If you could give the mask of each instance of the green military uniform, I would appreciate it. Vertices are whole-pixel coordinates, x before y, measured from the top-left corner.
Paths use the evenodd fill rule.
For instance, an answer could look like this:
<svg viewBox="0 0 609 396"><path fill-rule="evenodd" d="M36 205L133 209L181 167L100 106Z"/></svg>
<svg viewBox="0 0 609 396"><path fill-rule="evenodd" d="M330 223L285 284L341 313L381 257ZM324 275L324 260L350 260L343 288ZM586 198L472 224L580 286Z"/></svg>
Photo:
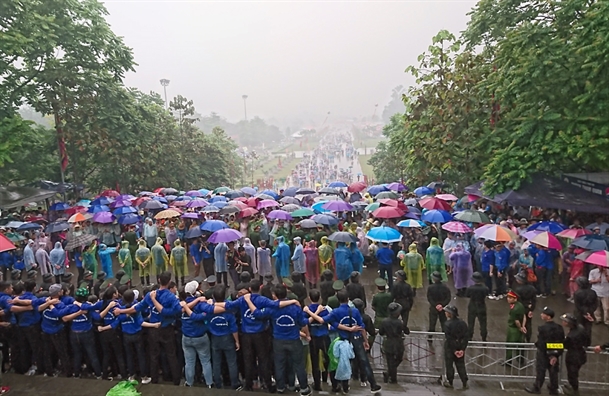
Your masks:
<svg viewBox="0 0 609 396"><path fill-rule="evenodd" d="M520 343L524 342L524 335L516 325L515 322L519 321L521 325L524 324L525 313L525 309L523 305L518 300L514 304L510 304L510 309L508 319L508 326L507 333L506 342L516 343ZM506 354L506 363L509 363L513 356L515 349L507 349ZM520 350L516 350L516 354L520 354Z"/></svg>
<svg viewBox="0 0 609 396"><path fill-rule="evenodd" d="M374 295L372 301L372 307L375 312L374 324L376 328L380 328L382 321L389 316L388 312L388 308L389 304L393 302L393 297L390 292L386 291L381 291Z"/></svg>

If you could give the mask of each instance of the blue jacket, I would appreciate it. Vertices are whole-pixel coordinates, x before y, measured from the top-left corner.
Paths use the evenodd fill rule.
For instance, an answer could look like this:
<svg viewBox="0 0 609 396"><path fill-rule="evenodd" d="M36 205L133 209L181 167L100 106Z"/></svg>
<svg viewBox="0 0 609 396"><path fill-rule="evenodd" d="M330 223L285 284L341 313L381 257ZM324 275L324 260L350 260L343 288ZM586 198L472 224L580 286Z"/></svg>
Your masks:
<svg viewBox="0 0 609 396"><path fill-rule="evenodd" d="M214 336L219 337L229 335L238 331L234 314L229 312L225 312L220 314L214 314L210 315L210 319L208 323L210 333ZM211 310L213 313L213 305L207 304L210 308L199 308L197 309Z"/></svg>
<svg viewBox="0 0 609 396"><path fill-rule="evenodd" d="M129 315L125 314L120 314L113 323L112 326L114 329L119 323L123 333L132 335L139 333L142 329L142 324L144 321L140 312L138 312ZM126 306L120 306L121 309L129 308Z"/></svg>
<svg viewBox="0 0 609 396"><path fill-rule="evenodd" d="M364 327L363 321L360 312L356 308L352 308L346 303L344 303L330 313L324 320L332 324L337 328L339 324L350 327L357 325L358 326ZM352 337L357 337L361 336L361 333L353 333L338 329L338 334L341 339L349 339Z"/></svg>
<svg viewBox="0 0 609 396"><path fill-rule="evenodd" d="M394 253L390 248L386 247L382 247L376 251L376 256L377 259L380 265L389 265L393 264L394 257L395 257Z"/></svg>
<svg viewBox="0 0 609 396"><path fill-rule="evenodd" d="M65 304L60 302L57 304L55 304L53 308L49 307L42 312L41 328L44 333L50 335L55 334L59 332L65 327L63 322L61 318L64 316L67 310Z"/></svg>
<svg viewBox="0 0 609 396"><path fill-rule="evenodd" d="M300 340L300 329L308 324L308 321L300 307L294 304L282 308L274 308L256 309L253 314L255 319L264 319L270 316L273 330L273 338L283 340Z"/></svg>
<svg viewBox="0 0 609 396"><path fill-rule="evenodd" d="M552 270L554 266L553 260L553 256L552 252L544 249L539 249L536 256L535 261L535 262L539 268L540 267L544 268L548 270Z"/></svg>
<svg viewBox="0 0 609 396"><path fill-rule="evenodd" d="M178 298L167 289L162 289L156 291L156 300L164 307L160 314L155 307L149 293L140 303L135 306L136 312L141 313L147 309L150 309L150 314L149 323L156 323L160 322L162 328L172 325L182 312L182 307L180 306Z"/></svg>
<svg viewBox="0 0 609 396"><path fill-rule="evenodd" d="M243 333L252 334L260 333L268 328L268 321L255 319L247 303L243 297L241 297L234 301L229 301L225 303L225 310L234 310L239 312L241 319L241 330ZM251 294L251 301L258 309L271 308L279 308L279 302L271 300L258 294Z"/></svg>
<svg viewBox="0 0 609 396"><path fill-rule="evenodd" d="M495 255L495 267L497 268L498 272L504 272L508 267L511 254L509 249L508 248L504 246L501 250L497 252L496 250Z"/></svg>
<svg viewBox="0 0 609 396"><path fill-rule="evenodd" d="M17 314L18 322L18 327L27 327L35 325L40 323L41 316L38 310L38 306L46 302L46 298L37 298L33 293L29 292L24 292L18 299L25 300L31 300L33 310L29 311L22 312Z"/></svg>
<svg viewBox="0 0 609 396"><path fill-rule="evenodd" d="M481 270L486 273L490 272L490 267L491 265L495 265L495 251L491 249L488 250L484 251L483 252L481 258Z"/></svg>
<svg viewBox="0 0 609 396"><path fill-rule="evenodd" d="M113 309L110 309L106 315L102 319L101 314L95 311L91 312L93 320L99 322L99 321L103 322L103 326L110 325L114 325L113 328L117 326L115 323L116 321L116 317L113 313ZM105 301L100 301L95 304L93 309L100 311L104 310L108 305ZM119 305L114 306L118 307Z"/></svg>
<svg viewBox="0 0 609 396"><path fill-rule="evenodd" d="M8 303L14 298L10 295L5 293L0 292L0 307L4 312L4 319L7 321L11 321L13 315L12 314L10 310L11 310L12 304Z"/></svg>
<svg viewBox="0 0 609 396"><path fill-rule="evenodd" d="M200 264L202 260L203 256L203 252L198 249L202 248L200 243L194 243L189 247L189 251L191 256L196 262Z"/></svg>
<svg viewBox="0 0 609 396"><path fill-rule="evenodd" d="M327 323L321 323L314 321L309 323L310 333L312 337L321 337L325 336L329 334L329 329ZM330 313L327 309L323 309L318 315L325 320ZM308 306L310 311L315 312L319 305L314 303Z"/></svg>
<svg viewBox="0 0 609 396"><path fill-rule="evenodd" d="M183 312L180 318L182 333L184 336L194 338L203 336L207 332L208 328L207 326L208 310L206 307L198 307L203 304L197 304L194 308L199 310L200 312L193 311L190 317L187 313ZM190 303L196 298L191 296L186 298L185 302ZM212 308L211 312L213 312L213 306L209 304L204 304Z"/></svg>
<svg viewBox="0 0 609 396"><path fill-rule="evenodd" d="M80 333L92 330L93 327L91 314L89 312L79 315L71 321L71 331ZM88 311L89 309L93 309L94 306L89 304L83 303L81 307L77 305L73 304L66 307L65 311L63 316L69 315L77 312L80 310Z"/></svg>

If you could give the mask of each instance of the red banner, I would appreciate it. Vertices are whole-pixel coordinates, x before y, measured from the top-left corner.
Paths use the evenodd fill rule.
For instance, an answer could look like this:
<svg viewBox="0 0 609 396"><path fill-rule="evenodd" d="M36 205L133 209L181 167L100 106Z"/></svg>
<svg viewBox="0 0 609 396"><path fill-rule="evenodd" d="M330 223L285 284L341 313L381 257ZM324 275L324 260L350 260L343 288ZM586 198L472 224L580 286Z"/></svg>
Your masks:
<svg viewBox="0 0 609 396"><path fill-rule="evenodd" d="M65 171L68 165L68 157L63 136L63 131L61 125L61 121L58 115L55 115L55 120L57 136L58 144L60 159L60 165L63 173Z"/></svg>

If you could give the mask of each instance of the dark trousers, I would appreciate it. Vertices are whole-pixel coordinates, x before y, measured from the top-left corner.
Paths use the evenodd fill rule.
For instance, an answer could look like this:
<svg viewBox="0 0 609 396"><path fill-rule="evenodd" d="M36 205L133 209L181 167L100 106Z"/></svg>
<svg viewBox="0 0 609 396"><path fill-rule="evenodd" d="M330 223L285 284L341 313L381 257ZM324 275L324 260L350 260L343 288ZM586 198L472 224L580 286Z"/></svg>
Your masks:
<svg viewBox="0 0 609 396"><path fill-rule="evenodd" d="M435 332L436 330L436 324L438 320L439 320L441 328L440 327L440 332L444 332L444 325L446 321L446 316L444 311L439 311L434 307L436 306L430 306L429 311L429 327L428 331L431 332Z"/></svg>
<svg viewBox="0 0 609 396"><path fill-rule="evenodd" d="M214 259L212 258L205 258L202 260L202 264L205 275L208 277L215 274L214 271Z"/></svg>
<svg viewBox="0 0 609 396"><path fill-rule="evenodd" d="M535 271L538 281L536 286L538 294L549 295L551 294L552 278L553 274L553 270L538 266Z"/></svg>
<svg viewBox="0 0 609 396"><path fill-rule="evenodd" d="M128 375L133 377L136 373L135 370L134 355L137 354L137 358L139 367L139 373L141 377L147 377L148 373L146 367L146 355L143 341L142 332L134 334L129 334L123 333L123 343L125 351ZM133 351L135 348L135 354Z"/></svg>
<svg viewBox="0 0 609 396"><path fill-rule="evenodd" d="M240 334L240 342L244 363L245 384L246 390L252 389L254 380L257 372L262 377L264 384L269 390L271 386L270 355L268 348L270 341L267 332L251 334L244 333ZM256 370L256 361L257 365L258 370Z"/></svg>
<svg viewBox="0 0 609 396"><path fill-rule="evenodd" d="M119 333L114 329L110 329L102 332L99 335L103 355L102 362L102 375L104 379L108 379L108 368L111 363L113 357L114 359L114 363L118 366L119 374L126 379L127 375L122 344Z"/></svg>
<svg viewBox="0 0 609 396"><path fill-rule="evenodd" d="M73 359L74 374L77 378L80 376L83 357L83 352L86 354L89 361L90 362L96 377L101 377L101 369L95 346L95 338L92 330L82 332L78 332L70 331L70 343L72 347L73 356L74 360Z"/></svg>
<svg viewBox="0 0 609 396"><path fill-rule="evenodd" d="M445 348L445 355L446 377L447 381L452 384L455 374L455 366L459 376L461 380L464 384L468 381L468 377L466 372L465 361L465 357L457 358L454 353L456 351L452 351Z"/></svg>
<svg viewBox="0 0 609 396"><path fill-rule="evenodd" d="M286 372L285 368L290 364L298 379L301 390L308 388L307 375L305 368L302 344L301 340L289 340L273 339L273 346L275 369L275 375L277 390L280 391L284 391L286 387Z"/></svg>
<svg viewBox="0 0 609 396"><path fill-rule="evenodd" d="M230 275L231 279L234 284L234 285L235 291L237 286L240 282L239 281L239 274L235 268L231 267L229 267L228 271Z"/></svg>
<svg viewBox="0 0 609 396"><path fill-rule="evenodd" d="M65 328L57 333L51 334L42 333L42 339L44 358L44 371L48 376L52 376L54 370L53 353L56 353L61 363L61 371L64 376L68 377L72 375L71 359L68 353L68 347L66 331Z"/></svg>
<svg viewBox="0 0 609 396"><path fill-rule="evenodd" d="M489 294L492 294L493 286L493 278L488 271L483 271L482 275L483 275L485 285L486 285L489 291Z"/></svg>
<svg viewBox="0 0 609 396"><path fill-rule="evenodd" d="M482 341L486 341L488 332L487 329L487 315L486 310L478 310L473 308L468 310L468 317L469 339L471 340L473 339L475 327L475 321L477 318L480 328L480 333Z"/></svg>
<svg viewBox="0 0 609 396"><path fill-rule="evenodd" d="M170 326L158 328L150 328L148 334L149 338L150 360L150 368L151 378L153 383L158 383L159 379L159 365L161 348L162 348L168 361L169 367L174 385L180 385L181 374L176 355L176 344L175 339L174 328L171 324Z"/></svg>
<svg viewBox="0 0 609 396"><path fill-rule="evenodd" d="M550 365L550 357L545 354L538 351L536 358L536 377L535 386L537 389L541 389L545 380L545 374L546 370L548 371L550 383L548 388L551 393L557 393L558 387L559 361L553 366Z"/></svg>
<svg viewBox="0 0 609 396"><path fill-rule="evenodd" d="M39 325L31 325L33 326L21 327L17 327L17 331L21 332L23 336L21 339L23 343L23 349L20 349L20 354L29 349L31 352L31 361L25 362L28 364L33 363L37 365L39 371L42 372L43 368L42 369L44 360L42 352L41 337L41 329Z"/></svg>
<svg viewBox="0 0 609 396"><path fill-rule="evenodd" d="M212 356L212 365L214 386L219 389L223 388L222 371L222 362L224 358L228 367L231 385L232 389L237 389L239 386L239 378L236 353L235 342L232 334L221 336L212 336L211 344Z"/></svg>
<svg viewBox="0 0 609 396"><path fill-rule="evenodd" d="M352 338L351 341L354 351L356 364L359 364L360 370L363 370L365 372L367 381L370 383L371 387L376 387L377 383L374 377L368 357L368 355L364 347L364 341L362 337L358 337L356 338Z"/></svg>
<svg viewBox="0 0 609 396"><path fill-rule="evenodd" d="M397 383L397 370L403 359L404 349L403 347L396 350L389 351L385 351L385 355L387 363L387 372L389 379L390 383Z"/></svg>
<svg viewBox="0 0 609 396"><path fill-rule="evenodd" d="M216 274L217 282L218 284L222 284L222 283L228 286L228 281L227 276L228 278L227 272L217 272Z"/></svg>
<svg viewBox="0 0 609 396"><path fill-rule="evenodd" d="M326 370L321 372L319 362L319 356L321 351L325 370L329 367L329 359L328 352L330 343L330 339L328 335L324 336L318 337L311 337L311 340L309 344L309 349L311 358L312 371L315 389L319 389L321 385L321 381L326 382L328 374Z"/></svg>
<svg viewBox="0 0 609 396"><path fill-rule="evenodd" d="M528 314L528 310L526 320L525 327L527 331L524 335L524 338L526 343L530 343L531 342L532 334L533 334L532 327L533 318L529 317Z"/></svg>
<svg viewBox="0 0 609 396"><path fill-rule="evenodd" d="M496 287L495 294L497 296L501 295L505 295L507 291L506 288L506 280L507 274L504 270L504 272L500 274L503 276L499 276L499 273L496 269L494 275Z"/></svg>
<svg viewBox="0 0 609 396"><path fill-rule="evenodd" d="M581 368L585 362L585 354L583 361L579 359L570 359L567 351L566 365L567 373L567 377L569 384L574 391L577 391L579 388L579 372Z"/></svg>
<svg viewBox="0 0 609 396"><path fill-rule="evenodd" d="M409 316L410 312L410 308L408 309L402 309L401 314L402 321L405 328L408 327Z"/></svg>
<svg viewBox="0 0 609 396"><path fill-rule="evenodd" d="M393 277L392 268L393 268L391 264L380 264L379 262L379 277L384 278L387 280L387 284L389 289L391 289L393 284Z"/></svg>
<svg viewBox="0 0 609 396"><path fill-rule="evenodd" d="M81 284L84 278L84 268L82 267L77 267L78 274L77 283L75 284L79 285Z"/></svg>

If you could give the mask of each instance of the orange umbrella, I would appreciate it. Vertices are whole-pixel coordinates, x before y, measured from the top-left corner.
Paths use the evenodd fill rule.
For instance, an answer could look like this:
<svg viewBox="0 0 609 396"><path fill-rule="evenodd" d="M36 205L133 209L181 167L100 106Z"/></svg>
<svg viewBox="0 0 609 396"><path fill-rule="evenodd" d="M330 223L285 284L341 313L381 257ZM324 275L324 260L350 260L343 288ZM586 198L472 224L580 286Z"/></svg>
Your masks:
<svg viewBox="0 0 609 396"><path fill-rule="evenodd" d="M81 213L77 213L73 215L68 219L69 224L70 223L74 223L83 222L87 220L83 214Z"/></svg>

